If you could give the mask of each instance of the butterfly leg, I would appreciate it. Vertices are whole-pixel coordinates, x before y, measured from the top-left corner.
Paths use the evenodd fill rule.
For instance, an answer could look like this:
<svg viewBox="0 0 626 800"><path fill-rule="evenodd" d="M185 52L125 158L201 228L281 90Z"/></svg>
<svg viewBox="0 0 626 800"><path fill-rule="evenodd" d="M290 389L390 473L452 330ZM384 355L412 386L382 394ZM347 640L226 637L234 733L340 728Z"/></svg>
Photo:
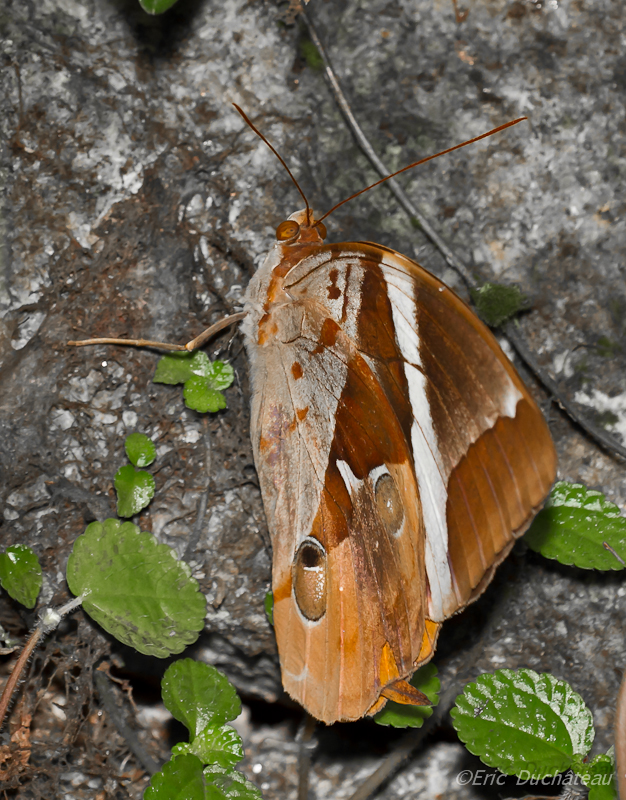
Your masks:
<svg viewBox="0 0 626 800"><path fill-rule="evenodd" d="M217 333L225 328L237 323L245 318L247 312L240 312L225 317L213 325L208 328L199 335L184 345L173 344L143 339L103 338L98 338L76 341L69 341L67 345L76 347L83 346L101 344L105 344L122 345L140 347L151 347L174 351L186 351L190 352L196 350Z"/></svg>

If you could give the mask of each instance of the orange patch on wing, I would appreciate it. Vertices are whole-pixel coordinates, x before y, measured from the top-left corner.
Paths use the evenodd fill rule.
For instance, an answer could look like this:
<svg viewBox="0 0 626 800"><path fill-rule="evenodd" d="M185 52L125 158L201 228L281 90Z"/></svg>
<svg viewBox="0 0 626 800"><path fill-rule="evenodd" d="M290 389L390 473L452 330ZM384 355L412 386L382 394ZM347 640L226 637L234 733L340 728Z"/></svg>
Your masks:
<svg viewBox="0 0 626 800"><path fill-rule="evenodd" d="M319 343L312 352L314 355L323 352L325 349L334 347L338 334L341 330L340 326L331 318L329 317L324 320L321 329Z"/></svg>
<svg viewBox="0 0 626 800"><path fill-rule="evenodd" d="M293 376L295 380L302 378L303 374L303 369L299 362L294 362L291 367L291 371Z"/></svg>
<svg viewBox="0 0 626 800"><path fill-rule="evenodd" d="M416 667L424 662L431 657L434 651L438 636L441 627L441 623L434 622L428 619L424 619L424 631L420 651L414 663Z"/></svg>
<svg viewBox="0 0 626 800"><path fill-rule="evenodd" d="M308 413L309 409L309 405L304 408L295 410L299 421L303 421L306 417Z"/></svg>
<svg viewBox="0 0 626 800"><path fill-rule="evenodd" d="M389 642L386 642L382 650L379 665L379 676L381 685L385 686L391 682L397 680L399 676L398 667Z"/></svg>

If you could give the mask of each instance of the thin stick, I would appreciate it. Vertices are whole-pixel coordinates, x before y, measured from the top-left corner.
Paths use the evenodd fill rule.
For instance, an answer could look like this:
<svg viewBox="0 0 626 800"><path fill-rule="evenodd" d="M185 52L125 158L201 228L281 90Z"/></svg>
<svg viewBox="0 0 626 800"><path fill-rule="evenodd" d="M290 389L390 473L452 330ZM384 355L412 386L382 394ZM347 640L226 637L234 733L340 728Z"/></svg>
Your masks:
<svg viewBox="0 0 626 800"><path fill-rule="evenodd" d="M609 434L597 426L577 411L573 404L561 394L557 384L546 371L542 369L526 345L518 330L514 326L510 321L502 328L506 335L521 359L572 421L586 432L589 436L593 440L605 450L626 460L626 448L620 444Z"/></svg>
<svg viewBox="0 0 626 800"><path fill-rule="evenodd" d="M312 40L320 53L325 65L325 78L354 138L376 171L383 176L389 175L389 170L376 153L357 121L339 83L329 58L316 30L306 12L303 9L300 13L307 27ZM441 253L447 262L463 279L469 288L475 288L477 284L470 271L439 235L428 220L410 200L397 181L392 177L386 184L400 205Z"/></svg>
<svg viewBox="0 0 626 800"><path fill-rule="evenodd" d="M116 700L115 693L107 676L101 670L96 670L94 677L95 682L101 701L116 729L125 742L128 748L143 768L150 776L158 772L162 765L153 758L140 742L137 736L137 731L132 729L123 718L124 711L119 708Z"/></svg>
<svg viewBox="0 0 626 800"><path fill-rule="evenodd" d="M563 397L556 383L538 363L512 325L509 324L503 329L520 358L573 422L585 431L591 439L611 454L626 459L626 448L617 442L612 436L589 421L568 400ZM325 69L325 78L354 138L372 165L382 176L389 175L389 170L377 155L356 119L339 83L325 49L313 24L305 11L301 10L300 14L306 25L312 40L324 61ZM459 274L469 288L476 288L478 284L469 268L444 241L429 221L412 203L393 177L386 183L399 204L406 212L443 256L449 266Z"/></svg>
<svg viewBox="0 0 626 800"><path fill-rule="evenodd" d="M311 716L306 711L297 736L299 746L298 759L298 787L297 800L308 800L309 790L309 781L311 762L312 738L318 722Z"/></svg>
<svg viewBox="0 0 626 800"><path fill-rule="evenodd" d="M441 697L438 706L433 710L433 714L426 720L421 728L413 729L404 735L393 751L373 773L364 781L350 797L349 800L366 800L386 781L396 772L401 765L421 744L425 738L442 720L446 716L453 704L455 698L459 691L459 687L454 683Z"/></svg>
<svg viewBox="0 0 626 800"><path fill-rule="evenodd" d="M67 345L79 347L90 345L107 344L142 347L151 347L173 351L186 351L191 352L199 348L208 340L221 330L243 320L246 316L248 312L237 312L235 314L225 317L207 329L198 336L186 344L181 345L166 343L143 339L103 338L97 338L78 341L69 341Z"/></svg>

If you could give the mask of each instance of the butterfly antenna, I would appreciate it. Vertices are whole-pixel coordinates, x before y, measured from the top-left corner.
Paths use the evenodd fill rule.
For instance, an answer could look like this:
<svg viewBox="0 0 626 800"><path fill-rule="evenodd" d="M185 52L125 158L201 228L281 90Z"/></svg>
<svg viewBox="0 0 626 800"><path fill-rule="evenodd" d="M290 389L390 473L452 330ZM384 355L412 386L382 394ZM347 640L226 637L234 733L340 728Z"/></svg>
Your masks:
<svg viewBox="0 0 626 800"><path fill-rule="evenodd" d="M303 191L286 163L274 147L260 131L259 131L246 114L237 104L233 103L233 105L247 124L255 133L268 147L274 154L287 172L305 202L307 217L307 224L310 225L312 216L311 209L307 199Z"/></svg>
<svg viewBox="0 0 626 800"><path fill-rule="evenodd" d="M485 133L459 144L417 161L379 180L338 203L316 221L321 222L341 206L353 199L375 187L404 172L424 163L488 137L494 134L519 123L528 118L524 116L499 126Z"/></svg>

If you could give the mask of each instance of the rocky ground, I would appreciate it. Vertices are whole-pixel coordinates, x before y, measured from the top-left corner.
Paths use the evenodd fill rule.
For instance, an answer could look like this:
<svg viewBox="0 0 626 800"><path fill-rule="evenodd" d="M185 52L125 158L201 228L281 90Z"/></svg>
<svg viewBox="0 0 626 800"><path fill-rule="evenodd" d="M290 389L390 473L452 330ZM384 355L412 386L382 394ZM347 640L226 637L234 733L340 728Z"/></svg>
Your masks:
<svg viewBox="0 0 626 800"><path fill-rule="evenodd" d="M134 0L42 0L36 4L6 0L0 12L0 268L0 489L3 507L2 544L27 543L39 554L45 574L42 602L58 605L69 598L63 570L73 542L89 521L114 514L113 474L123 462L124 435L138 429L157 441L157 498L138 522L182 554L193 541L193 570L208 598L206 632L193 653L224 669L242 691L247 710L239 722L249 752L243 767L268 798L295 798L299 711L283 703L273 634L262 608L271 577L267 530L248 438L249 381L241 337L225 331L207 350L230 360L237 372L226 410L206 419L184 408L179 388L152 384L155 352L115 348L69 349L66 341L89 336L137 336L183 342L240 305L248 279L273 241L276 225L302 203L287 175L230 105L239 103L285 157L318 212L377 178L354 142L326 84L304 27L286 3L184 0L162 17L148 17ZM456 16L451 0L311 0L309 8L354 112L381 158L393 170L525 113L529 122L407 174L402 182L409 196L478 277L516 283L530 296L532 306L519 321L521 335L539 362L581 412L626 444L626 121L626 25L619 0L470 0ZM436 658L444 687L502 667L531 667L569 681L593 710L598 753L611 745L614 702L626 657L623 625L626 589L623 576L587 573L546 562L519 545L481 601L445 626ZM28 730L30 762L4 780L8 797L140 797L147 779L93 693L92 667L103 659L134 685L139 712L129 723L158 757L166 757L174 731L158 700L158 681L164 665L120 651L80 611L36 654L17 714L34 716ZM334 241L368 239L391 247L417 260L466 296L465 286L383 186L343 207L328 222ZM398 742L396 735L367 722L318 731L309 796L346 798ZM479 767L446 723L380 795L386 798L502 797L502 786L459 786L458 772ZM626 512L625 464L587 438L519 364L549 419L560 459L559 477L599 489ZM34 619L1 597L1 625L21 636ZM203 495L208 509L197 521ZM506 793L525 794L512 783Z"/></svg>

